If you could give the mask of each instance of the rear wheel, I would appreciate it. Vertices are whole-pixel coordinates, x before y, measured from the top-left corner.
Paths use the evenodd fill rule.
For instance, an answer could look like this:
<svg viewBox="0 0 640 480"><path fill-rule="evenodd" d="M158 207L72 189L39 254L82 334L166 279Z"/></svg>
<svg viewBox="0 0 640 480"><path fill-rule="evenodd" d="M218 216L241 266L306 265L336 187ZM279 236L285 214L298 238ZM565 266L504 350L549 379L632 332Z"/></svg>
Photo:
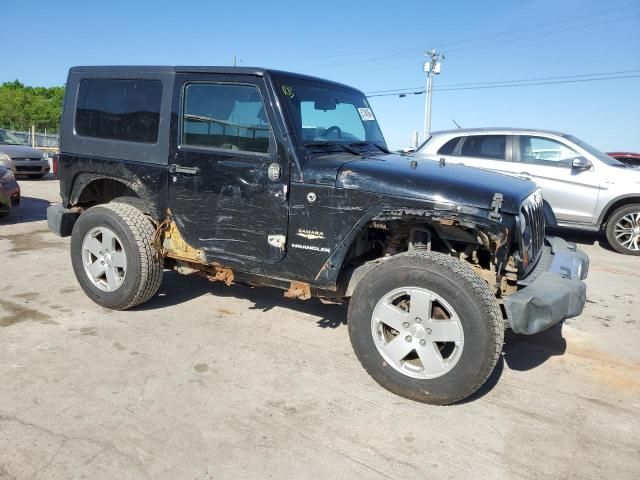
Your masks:
<svg viewBox="0 0 640 480"><path fill-rule="evenodd" d="M82 214L74 225L71 241L71 256L74 272L83 290L95 302L104 307L114 309L126 309L148 301L157 291L161 282L163 266L162 258L157 255L151 244L154 232L154 225L140 210L128 204L112 202L108 204L94 206Z"/></svg>
<svg viewBox="0 0 640 480"><path fill-rule="evenodd" d="M350 302L348 317L349 332L354 351L365 369L380 385L398 395L425 403L448 404L461 400L474 392L485 382L497 362L502 346L504 332L503 319L494 296L484 281L457 259L435 252L396 255L371 270L359 283Z"/></svg>
<svg viewBox="0 0 640 480"><path fill-rule="evenodd" d="M618 252L623 254L640 256L640 204L634 204L618 208L610 217L607 222L606 229L606 235L610 246Z"/></svg>

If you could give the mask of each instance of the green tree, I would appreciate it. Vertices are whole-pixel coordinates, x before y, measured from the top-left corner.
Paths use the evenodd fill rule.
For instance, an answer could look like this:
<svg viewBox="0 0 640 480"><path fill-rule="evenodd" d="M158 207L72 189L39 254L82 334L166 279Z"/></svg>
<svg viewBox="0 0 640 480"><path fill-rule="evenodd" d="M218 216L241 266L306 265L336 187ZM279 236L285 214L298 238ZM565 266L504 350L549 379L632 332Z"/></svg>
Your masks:
<svg viewBox="0 0 640 480"><path fill-rule="evenodd" d="M10 82L6 82L0 85L0 126L20 130L28 130L33 124L39 132L45 129L54 132L58 132L64 94L64 87L34 87L26 86L17 80Z"/></svg>

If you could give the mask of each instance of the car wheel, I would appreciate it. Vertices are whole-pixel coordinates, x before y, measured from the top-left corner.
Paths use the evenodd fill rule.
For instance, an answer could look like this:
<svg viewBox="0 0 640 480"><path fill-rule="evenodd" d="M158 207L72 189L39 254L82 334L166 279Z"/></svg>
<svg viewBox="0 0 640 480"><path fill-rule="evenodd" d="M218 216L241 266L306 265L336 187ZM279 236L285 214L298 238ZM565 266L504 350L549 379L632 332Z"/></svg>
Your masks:
<svg viewBox="0 0 640 480"><path fill-rule="evenodd" d="M502 348L504 333L503 318L495 299L486 282L474 273L471 268L450 256L433 252L415 252L410 254L401 254L384 261L365 275L356 288L348 309L348 325L351 342L357 357L365 369L378 384L397 395L420 402L443 405L457 402L472 394L486 381L496 364Z"/></svg>
<svg viewBox="0 0 640 480"><path fill-rule="evenodd" d="M605 227L607 239L611 247L619 253L636 256L640 255L640 204L634 204L618 208L609 218Z"/></svg>
<svg viewBox="0 0 640 480"><path fill-rule="evenodd" d="M119 310L130 308L148 301L157 291L160 285L163 271L163 261L151 245L155 229L148 217L135 207L127 204L113 202L90 208L79 217L74 226L71 241L71 259L75 275L86 294L96 303L107 308Z"/></svg>

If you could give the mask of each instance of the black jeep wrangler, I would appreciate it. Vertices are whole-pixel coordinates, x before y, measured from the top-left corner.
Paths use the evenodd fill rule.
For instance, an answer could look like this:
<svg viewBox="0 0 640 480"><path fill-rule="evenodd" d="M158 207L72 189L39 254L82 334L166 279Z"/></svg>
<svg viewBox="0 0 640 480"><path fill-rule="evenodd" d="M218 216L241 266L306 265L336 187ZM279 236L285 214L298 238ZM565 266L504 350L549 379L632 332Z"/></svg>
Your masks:
<svg viewBox="0 0 640 480"><path fill-rule="evenodd" d="M286 297L306 300L314 296L332 304L349 300L348 328L353 348L362 365L380 385L399 395L426 403L449 404L467 397L485 382L500 355L505 328L530 335L583 311L588 258L573 245L544 235L545 206L539 190L529 181L465 167L389 153L377 122L364 94L348 86L306 76L257 68L198 67L80 67L69 70L64 108L59 169L62 203L48 209L48 226L60 236L71 236L71 259L76 276L85 293L100 306L124 310L148 301L157 292L164 268L231 284L264 285L284 289Z"/></svg>

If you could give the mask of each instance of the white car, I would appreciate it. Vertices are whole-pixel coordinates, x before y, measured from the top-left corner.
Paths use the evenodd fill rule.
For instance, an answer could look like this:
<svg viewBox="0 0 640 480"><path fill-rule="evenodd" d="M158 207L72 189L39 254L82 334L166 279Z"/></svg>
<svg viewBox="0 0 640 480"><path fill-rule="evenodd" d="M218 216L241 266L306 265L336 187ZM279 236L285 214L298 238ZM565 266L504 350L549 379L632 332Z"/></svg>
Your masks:
<svg viewBox="0 0 640 480"><path fill-rule="evenodd" d="M618 252L631 255L640 255L640 168L624 164L571 135L550 131L504 128L486 129L464 129L436 132L415 152L415 156L476 167L530 179L540 186L545 200L545 219L547 225L575 228L592 231L605 230L609 243Z"/></svg>

